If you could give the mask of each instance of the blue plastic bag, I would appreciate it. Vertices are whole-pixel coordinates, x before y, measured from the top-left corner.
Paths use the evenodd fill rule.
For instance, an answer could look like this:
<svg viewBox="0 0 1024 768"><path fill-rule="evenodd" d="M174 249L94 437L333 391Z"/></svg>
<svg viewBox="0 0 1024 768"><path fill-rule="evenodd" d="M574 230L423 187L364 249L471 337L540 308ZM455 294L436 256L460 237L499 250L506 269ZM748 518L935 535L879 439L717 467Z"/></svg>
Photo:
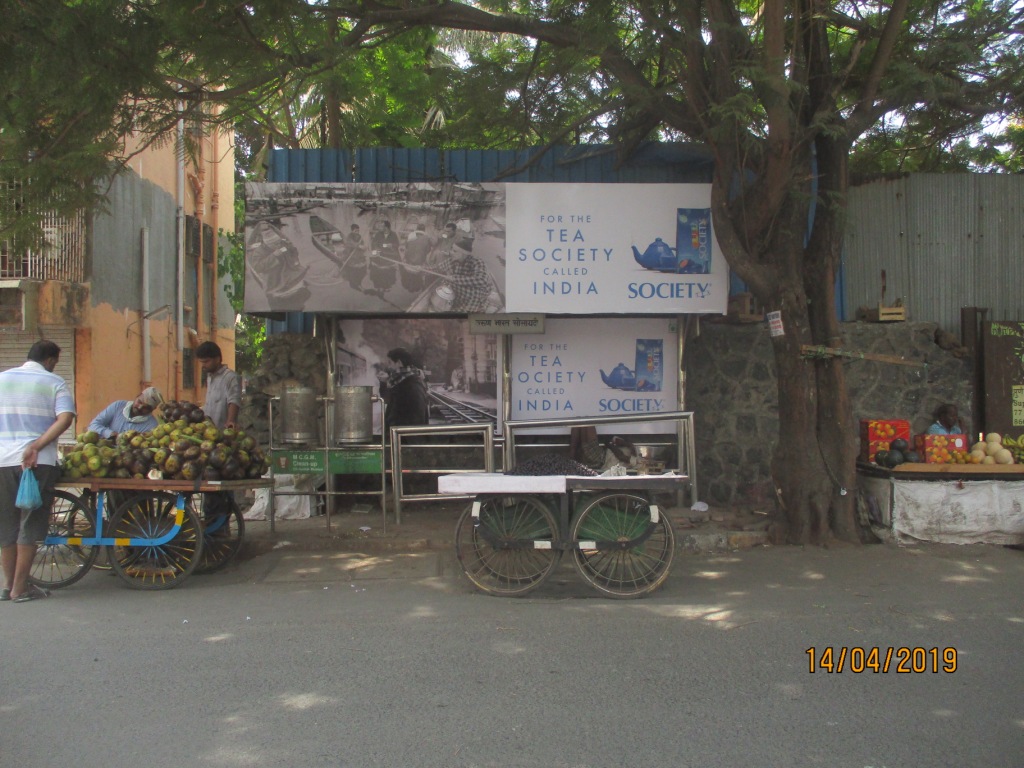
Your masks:
<svg viewBox="0 0 1024 768"><path fill-rule="evenodd" d="M38 483L32 469L27 467L22 473L18 489L16 500L16 506L21 509L26 511L30 511L43 505Z"/></svg>

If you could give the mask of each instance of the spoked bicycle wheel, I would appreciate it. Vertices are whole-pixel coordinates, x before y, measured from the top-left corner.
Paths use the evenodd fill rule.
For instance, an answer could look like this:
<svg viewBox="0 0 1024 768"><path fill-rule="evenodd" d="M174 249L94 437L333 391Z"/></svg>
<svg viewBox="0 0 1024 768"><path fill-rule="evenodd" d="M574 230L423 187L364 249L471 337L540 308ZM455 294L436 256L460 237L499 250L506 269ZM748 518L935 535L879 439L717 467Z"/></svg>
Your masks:
<svg viewBox="0 0 1024 768"><path fill-rule="evenodd" d="M107 490L103 492L103 507L107 513L104 523L104 529L105 535L109 535L106 521L110 519L112 513L122 501L127 498L132 492ZM106 571L112 570L109 553L106 547L101 547L93 568ZM97 494L86 490L83 494L83 501L87 500L95 513L97 509Z"/></svg>
<svg viewBox="0 0 1024 768"><path fill-rule="evenodd" d="M200 520L188 503L181 511L176 508L176 495L162 492L138 493L126 499L115 510L109 522L109 535L121 541L110 548L110 562L115 572L133 588L147 590L167 589L176 586L194 571L201 559L203 534ZM123 541L142 539L167 540L157 544L134 544ZM181 529L172 535L178 521Z"/></svg>
<svg viewBox="0 0 1024 768"><path fill-rule="evenodd" d="M455 543L457 556L464 573L476 587L490 594L506 596L524 595L539 586L554 571L560 560L562 552L552 546L557 538L558 527L552 512L543 501L531 496L489 496L478 499L462 513L456 527Z"/></svg>
<svg viewBox="0 0 1024 768"><path fill-rule="evenodd" d="M102 547L94 545L83 545L73 539L95 537L95 517L92 508L77 495L56 489L51 507L48 537L72 537L70 542L58 544L41 544L38 548L30 571L29 582L39 586L49 588L58 588L70 585L81 579L94 564Z"/></svg>
<svg viewBox="0 0 1024 768"><path fill-rule="evenodd" d="M240 551L244 538L245 522L241 511L231 494L224 494L223 509L210 511L208 495L192 496L191 503L196 504L202 510L199 515L203 525L203 545L200 561L195 570L197 574L214 572L228 564Z"/></svg>
<svg viewBox="0 0 1024 768"><path fill-rule="evenodd" d="M575 564L583 578L599 591L613 598L635 598L651 593L663 584L669 573L675 550L674 533L670 521L644 497L627 493L612 493L592 498L572 523L570 539L578 544L573 551Z"/></svg>

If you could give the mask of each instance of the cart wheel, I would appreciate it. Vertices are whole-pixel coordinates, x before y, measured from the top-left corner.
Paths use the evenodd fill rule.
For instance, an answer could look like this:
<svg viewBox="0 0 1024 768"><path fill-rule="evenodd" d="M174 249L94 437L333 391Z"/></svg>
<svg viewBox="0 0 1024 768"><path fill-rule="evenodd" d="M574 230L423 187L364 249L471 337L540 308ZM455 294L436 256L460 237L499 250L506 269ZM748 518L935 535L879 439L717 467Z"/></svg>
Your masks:
<svg viewBox="0 0 1024 768"><path fill-rule="evenodd" d="M137 589L152 590L167 589L176 586L190 574L200 562L202 550L201 524L193 509L186 503L178 532L167 543L156 545L115 544L110 549L110 562L115 572L130 586ZM109 521L110 536L119 539L160 539L171 533L177 522L176 495L168 493L152 492L134 495L123 501L114 512Z"/></svg>
<svg viewBox="0 0 1024 768"><path fill-rule="evenodd" d="M70 585L81 579L94 564L102 547L95 545L71 544L43 544L38 547L30 572L29 581L38 586L49 588L58 588ZM95 536L95 516L93 511L79 496L60 490L55 490L51 509L48 536L59 537L78 537L87 538Z"/></svg>
<svg viewBox="0 0 1024 768"><path fill-rule="evenodd" d="M624 493L612 493L592 499L574 521L571 527L571 540L578 545L573 551L575 565L585 580L602 593L615 598L635 598L651 593L664 583L668 575L675 550L674 534L670 521L642 496Z"/></svg>
<svg viewBox="0 0 1024 768"><path fill-rule="evenodd" d="M473 584L483 591L494 595L511 596L523 595L539 586L555 570L563 552L550 546L538 548L534 541L555 542L558 528L555 518L547 505L537 498L528 496L486 496L479 499L462 513L456 526L455 543L457 556L463 571ZM473 516L473 509L479 504L478 518Z"/></svg>
<svg viewBox="0 0 1024 768"><path fill-rule="evenodd" d="M203 512L198 515L203 522L203 543L200 561L194 572L198 574L210 573L219 570L229 563L240 551L244 538L245 522L241 511L234 499L229 494L225 502L229 507L224 513L213 514L208 518ZM203 508L205 496L193 496L190 503L198 502L198 507Z"/></svg>

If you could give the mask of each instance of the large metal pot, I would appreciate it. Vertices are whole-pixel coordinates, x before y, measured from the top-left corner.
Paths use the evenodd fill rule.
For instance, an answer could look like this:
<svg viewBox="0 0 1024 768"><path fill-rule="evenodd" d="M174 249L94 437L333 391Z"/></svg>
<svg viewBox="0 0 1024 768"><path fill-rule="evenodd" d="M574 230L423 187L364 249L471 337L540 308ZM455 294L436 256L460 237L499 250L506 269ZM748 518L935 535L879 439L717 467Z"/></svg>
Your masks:
<svg viewBox="0 0 1024 768"><path fill-rule="evenodd" d="M372 404L373 388L369 386L336 386L334 394L334 433L335 441L340 444L363 443L371 442L373 437L372 416Z"/></svg>
<svg viewBox="0 0 1024 768"><path fill-rule="evenodd" d="M317 442L318 432L318 413L316 393L312 388L295 386L286 387L282 396L281 421L281 440L285 443L310 445Z"/></svg>

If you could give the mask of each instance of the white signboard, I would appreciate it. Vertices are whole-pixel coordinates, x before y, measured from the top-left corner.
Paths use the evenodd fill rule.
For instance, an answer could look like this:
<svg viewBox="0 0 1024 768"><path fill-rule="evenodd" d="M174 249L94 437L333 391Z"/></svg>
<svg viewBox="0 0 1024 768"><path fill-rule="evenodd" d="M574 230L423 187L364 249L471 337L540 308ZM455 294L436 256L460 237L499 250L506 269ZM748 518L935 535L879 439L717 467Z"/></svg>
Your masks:
<svg viewBox="0 0 1024 768"><path fill-rule="evenodd" d="M595 333L595 320L548 317L544 336L513 336L511 346L511 415L514 420L544 419L589 416L609 416L664 412L678 409L678 373L677 322L668 318L602 318L599 332ZM637 431L672 431L673 425L669 422L630 426Z"/></svg>
<svg viewBox="0 0 1024 768"><path fill-rule="evenodd" d="M602 313L659 314L700 312L725 313L728 290L728 268L714 239L710 215L710 184L507 184L506 202L510 224L506 238L506 302L510 311L540 311L574 314Z"/></svg>

